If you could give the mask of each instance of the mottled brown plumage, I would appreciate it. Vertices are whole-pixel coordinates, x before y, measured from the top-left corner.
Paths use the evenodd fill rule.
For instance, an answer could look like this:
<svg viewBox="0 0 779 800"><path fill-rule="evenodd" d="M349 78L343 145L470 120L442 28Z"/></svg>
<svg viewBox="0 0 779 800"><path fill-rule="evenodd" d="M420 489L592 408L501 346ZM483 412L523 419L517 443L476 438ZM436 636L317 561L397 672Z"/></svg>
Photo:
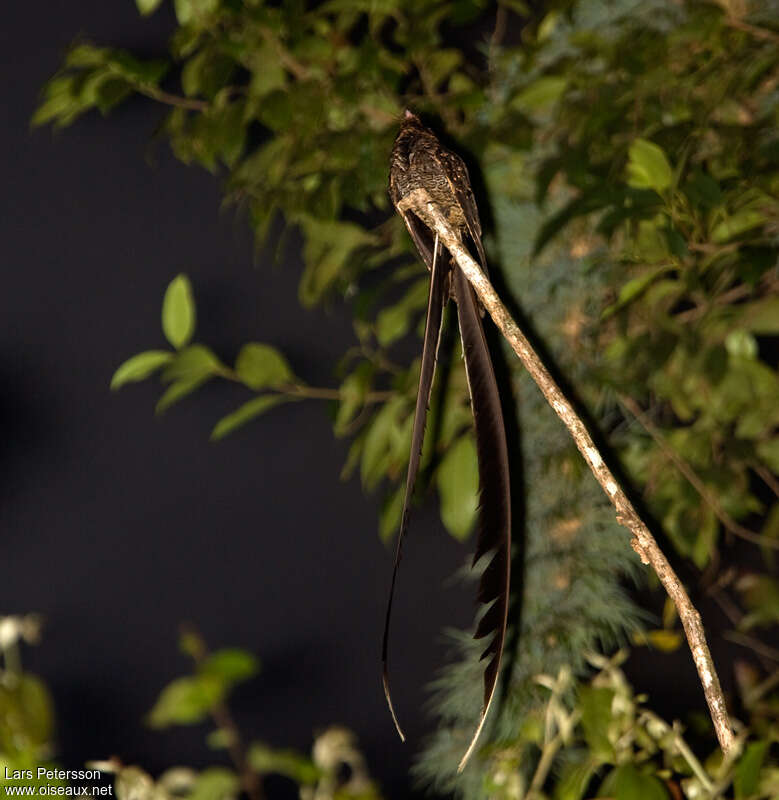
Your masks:
<svg viewBox="0 0 779 800"><path fill-rule="evenodd" d="M481 267L486 271L486 260L481 240L481 225L467 169L461 158L456 154L443 147L433 132L422 124L418 117L407 110L391 154L389 192L392 201L395 206L414 189L423 188L438 206L452 226L463 235L467 234L474 243ZM400 212L427 267L431 268L434 235L412 211Z"/></svg>
<svg viewBox="0 0 779 800"><path fill-rule="evenodd" d="M479 217L466 166L460 157L443 147L433 132L424 126L416 116L407 110L391 154L389 194L396 208L402 216L420 254L431 273L431 279L418 392L412 431L412 441L403 508L384 630L382 650L384 691L397 731L404 740L391 700L388 676L388 639L393 597L410 502L420 460L427 411L433 381L444 306L450 296L455 298L475 427L481 493L479 531L474 564L488 553L492 554L481 578L478 600L488 606L480 621L474 638L492 637L481 658L489 658L484 674L484 701L478 724L460 764L461 770L475 748L496 688L505 637L509 590L510 544L510 489L507 446L499 393L482 326L477 299L467 279L438 241L438 237L412 210L400 208L401 201L416 189L424 189L462 240L472 245L485 272L486 268Z"/></svg>

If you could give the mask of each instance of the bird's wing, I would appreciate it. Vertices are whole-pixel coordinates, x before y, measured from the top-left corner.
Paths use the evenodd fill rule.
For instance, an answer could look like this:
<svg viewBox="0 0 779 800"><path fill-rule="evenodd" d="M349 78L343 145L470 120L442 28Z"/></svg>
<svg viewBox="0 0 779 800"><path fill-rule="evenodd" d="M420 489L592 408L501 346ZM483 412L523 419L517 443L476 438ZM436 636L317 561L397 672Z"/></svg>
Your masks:
<svg viewBox="0 0 779 800"><path fill-rule="evenodd" d="M402 550L403 540L408 523L409 506L419 466L424 436L426 419L433 381L442 325L443 308L448 300L450 267L447 260L441 257L437 239L433 242L432 254L438 253L438 258L431 258L431 277L419 382L413 423L411 447L403 505L390 590L386 614L382 645L383 679L384 691L390 711L401 739L405 738L396 716L391 699L388 674L388 636L394 591Z"/></svg>
<svg viewBox="0 0 779 800"><path fill-rule="evenodd" d="M479 530L474 564L487 554L492 553L480 581L478 600L483 604L489 604L477 627L475 638L491 637L489 644L482 655L482 659L489 658L484 673L484 694L482 710L476 730L458 768L462 770L475 748L496 689L505 638L509 597L511 510L508 453L500 397L475 295L471 286L460 267L454 265L452 278L475 428L480 484Z"/></svg>
<svg viewBox="0 0 779 800"><path fill-rule="evenodd" d="M481 237L482 233L478 210L472 189L467 168L462 159L456 154L442 148L438 156L444 166L444 171L453 193L463 212L470 237L475 245L482 270L487 274L487 265Z"/></svg>

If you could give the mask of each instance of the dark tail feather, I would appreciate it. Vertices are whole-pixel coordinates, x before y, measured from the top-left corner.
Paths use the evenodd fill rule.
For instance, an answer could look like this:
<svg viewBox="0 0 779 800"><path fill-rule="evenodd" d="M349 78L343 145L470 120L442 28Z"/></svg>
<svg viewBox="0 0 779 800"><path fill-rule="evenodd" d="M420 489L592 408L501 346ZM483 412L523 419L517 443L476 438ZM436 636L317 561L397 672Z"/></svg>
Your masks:
<svg viewBox="0 0 779 800"><path fill-rule="evenodd" d="M403 540L408 524L409 506L419 466L424 436L426 419L435 369L442 324L443 309L448 299L448 283L449 265L439 255L437 259L438 241L436 237L432 262L430 287L418 391L412 431L412 438L405 493L384 627L382 647L383 681L384 693L394 722L401 739L405 741L405 737L396 717L390 694L388 672L388 638L393 599L398 569L401 558Z"/></svg>
<svg viewBox="0 0 779 800"><path fill-rule="evenodd" d="M476 730L458 768L462 770L473 752L483 727L495 692L505 640L509 592L511 515L508 455L503 417L498 389L475 295L467 279L458 266L453 267L453 283L475 426L480 484L480 507L479 530L474 564L487 553L493 554L482 575L478 596L480 603L491 603L478 624L475 639L493 636L482 656L489 659L484 672L484 697L482 710Z"/></svg>

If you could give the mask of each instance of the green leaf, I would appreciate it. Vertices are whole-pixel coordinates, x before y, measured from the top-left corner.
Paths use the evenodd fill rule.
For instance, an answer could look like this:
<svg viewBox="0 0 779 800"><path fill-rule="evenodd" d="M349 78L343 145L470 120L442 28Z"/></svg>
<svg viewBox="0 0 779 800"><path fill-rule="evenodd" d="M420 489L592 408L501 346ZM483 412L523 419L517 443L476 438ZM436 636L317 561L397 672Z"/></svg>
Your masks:
<svg viewBox="0 0 779 800"><path fill-rule="evenodd" d="M609 736L609 730L612 717L612 704L615 694L613 690L605 687L596 687L582 686L579 691L579 703L585 739L593 757L600 763L613 763L615 758L615 752Z"/></svg>
<svg viewBox="0 0 779 800"><path fill-rule="evenodd" d="M393 432L399 431L400 423L398 418L400 411L406 406L406 399L401 396L395 396L388 401L375 415L369 426L365 436L362 452L360 474L363 487L368 490L372 490L385 475L390 459L390 448L393 437Z"/></svg>
<svg viewBox="0 0 779 800"><path fill-rule="evenodd" d="M47 686L38 678L30 674L22 674L6 685L0 682L0 748L6 741L14 743L10 745L12 752L17 748L34 752L51 745L54 721L53 705ZM4 747L0 754L0 764L6 751ZM0 776L0 786L4 782Z"/></svg>
<svg viewBox="0 0 779 800"><path fill-rule="evenodd" d="M220 679L210 675L199 675L192 677L184 677L174 680L163 689L148 717L148 724L155 728L161 728L176 724L183 725L195 724L206 718L213 707L224 699L225 687Z"/></svg>
<svg viewBox="0 0 779 800"><path fill-rule="evenodd" d="M533 112L547 109L557 102L565 91L568 85L568 78L550 75L539 78L521 91L511 102L511 106L521 111Z"/></svg>
<svg viewBox="0 0 779 800"><path fill-rule="evenodd" d="M756 448L757 454L765 465L775 474L779 474L779 435L770 439L763 441L757 443Z"/></svg>
<svg viewBox="0 0 779 800"><path fill-rule="evenodd" d="M309 216L304 216L299 220L305 235L304 258L306 265L299 288L300 301L305 306L310 307L317 303L338 278L344 276L353 264L355 254L359 249L375 242L375 236L354 223L346 222L317 220Z"/></svg>
<svg viewBox="0 0 779 800"><path fill-rule="evenodd" d="M739 307L741 323L752 332L759 335L779 335L779 295L774 294L754 302L745 304Z"/></svg>
<svg viewBox="0 0 779 800"><path fill-rule="evenodd" d="M470 533L476 520L478 510L479 488L478 462L475 442L472 435L468 434L459 438L446 452L436 473L436 481L440 497L442 521L450 534L460 541L464 540Z"/></svg>
<svg viewBox="0 0 779 800"><path fill-rule="evenodd" d="M207 347L195 344L188 347L175 354L162 374L162 381L170 381L184 379L194 379L214 375L224 368L216 355Z"/></svg>
<svg viewBox="0 0 779 800"><path fill-rule="evenodd" d="M425 56L426 79L429 81L429 85L434 88L441 84L461 63L463 56L461 51L456 49L446 49L436 48L428 51Z"/></svg>
<svg viewBox="0 0 779 800"><path fill-rule="evenodd" d="M200 674L214 677L221 681L225 687L229 688L253 677L259 672L259 660L249 652L235 648L225 648L210 654L203 663L199 665L198 670Z"/></svg>
<svg viewBox="0 0 779 800"><path fill-rule="evenodd" d="M669 800L669 795L663 783L655 776L642 773L632 764L626 763L616 768L605 778L598 792L599 797L612 797L618 800Z"/></svg>
<svg viewBox="0 0 779 800"><path fill-rule="evenodd" d="M382 542L388 543L398 531L401 519L402 509L405 492L405 482L401 482L399 486L384 500L380 514L379 521L379 535Z"/></svg>
<svg viewBox="0 0 779 800"><path fill-rule="evenodd" d="M718 223L712 230L710 235L713 242L717 244L723 244L756 227L763 225L766 221L765 215L760 211L753 209L743 209Z"/></svg>
<svg viewBox="0 0 779 800"><path fill-rule="evenodd" d="M757 792L760 779L760 772L767 754L769 742L765 741L756 741L748 745L736 768L733 782L736 800L750 797Z"/></svg>
<svg viewBox="0 0 779 800"><path fill-rule="evenodd" d="M216 441L221 439L272 408L291 399L283 395L264 395L246 402L235 411L219 420L213 429L210 436L211 440Z"/></svg>
<svg viewBox="0 0 779 800"><path fill-rule="evenodd" d="M678 631L665 629L656 629L645 632L637 632L634 636L634 641L638 644L648 644L662 652L674 652L680 647L683 641L681 635Z"/></svg>
<svg viewBox="0 0 779 800"><path fill-rule="evenodd" d="M184 25L204 21L203 18L217 9L221 0L174 0L174 7L177 19L179 24Z"/></svg>
<svg viewBox="0 0 779 800"><path fill-rule="evenodd" d="M376 336L380 345L386 347L406 334L410 327L412 315L426 306L429 290L429 278L425 277L415 283L398 303L382 310L377 316L376 325Z"/></svg>
<svg viewBox="0 0 779 800"><path fill-rule="evenodd" d="M662 267L653 269L625 283L620 289L618 297L616 302L606 308L602 313L601 317L604 321L610 318L614 313L628 305L643 294L652 284L657 278L671 269L668 265Z"/></svg>
<svg viewBox="0 0 779 800"><path fill-rule="evenodd" d="M146 16L152 14L161 4L162 0L136 0L137 7L141 15Z"/></svg>
<svg viewBox="0 0 779 800"><path fill-rule="evenodd" d="M162 311L162 328L167 339L175 348L179 349L187 344L191 339L194 333L196 315L194 299L190 282L186 275L180 273L168 286L164 295Z"/></svg>
<svg viewBox="0 0 779 800"><path fill-rule="evenodd" d="M669 162L663 149L651 141L639 138L633 141L629 149L628 174L628 184L635 188L655 189L659 194L671 187L673 180L673 173Z"/></svg>
<svg viewBox="0 0 779 800"><path fill-rule="evenodd" d="M236 360L235 369L242 381L251 388L256 390L268 387L274 387L292 382L294 378L293 372L283 355L275 348L269 345L258 343L249 343L242 348Z"/></svg>
<svg viewBox="0 0 779 800"><path fill-rule="evenodd" d="M321 772L308 758L291 750L279 750L271 748L260 742L255 742L250 745L247 754L247 761L254 770L262 774L272 773L288 777L300 785L307 786L315 785L319 779Z"/></svg>
<svg viewBox="0 0 779 800"><path fill-rule="evenodd" d="M779 623L779 579L766 575L747 574L737 582L736 587L742 594L743 600L749 611L742 619L738 626L743 630L748 630L757 626L769 626Z"/></svg>
<svg viewBox="0 0 779 800"><path fill-rule="evenodd" d="M359 364L355 370L345 378L339 389L339 404L334 423L334 431L336 436L341 436L346 433L358 412L363 407L366 396L371 387L375 369L370 362L366 361Z"/></svg>
<svg viewBox="0 0 779 800"><path fill-rule="evenodd" d="M176 403L196 390L210 379L210 375L196 378L178 380L173 382L160 398L155 407L155 413L160 414Z"/></svg>
<svg viewBox="0 0 779 800"><path fill-rule="evenodd" d="M575 761L567 763L562 770L559 781L555 787L554 800L582 800L596 768L589 759L584 761Z"/></svg>
<svg viewBox="0 0 779 800"><path fill-rule="evenodd" d="M751 360L755 359L758 353L758 347L757 342L751 333L742 329L737 329L730 332L727 336L724 343L727 351L730 355Z"/></svg>
<svg viewBox="0 0 779 800"><path fill-rule="evenodd" d="M240 795L241 787L241 782L236 774L232 770L222 767L211 767L206 769L198 775L193 787L186 795L186 800L232 800Z"/></svg>
<svg viewBox="0 0 779 800"><path fill-rule="evenodd" d="M111 389L115 390L128 383L137 382L148 377L163 365L170 363L174 355L168 351L153 350L139 353L122 363L117 369L112 377L110 385Z"/></svg>
<svg viewBox="0 0 779 800"><path fill-rule="evenodd" d="M270 43L265 43L255 48L253 56L257 67L253 70L249 86L249 93L252 98L260 99L274 90L283 88L286 84L287 80L286 72L279 60L273 47Z"/></svg>

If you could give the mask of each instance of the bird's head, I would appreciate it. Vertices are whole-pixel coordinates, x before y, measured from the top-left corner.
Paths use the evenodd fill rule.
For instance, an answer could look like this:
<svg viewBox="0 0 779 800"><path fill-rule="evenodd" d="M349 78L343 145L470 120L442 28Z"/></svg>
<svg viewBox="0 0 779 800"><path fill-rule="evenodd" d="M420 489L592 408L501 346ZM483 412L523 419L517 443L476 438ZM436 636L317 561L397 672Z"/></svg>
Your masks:
<svg viewBox="0 0 779 800"><path fill-rule="evenodd" d="M416 115L409 109L405 109L403 117L401 124L402 127L423 127L422 123L419 117Z"/></svg>

